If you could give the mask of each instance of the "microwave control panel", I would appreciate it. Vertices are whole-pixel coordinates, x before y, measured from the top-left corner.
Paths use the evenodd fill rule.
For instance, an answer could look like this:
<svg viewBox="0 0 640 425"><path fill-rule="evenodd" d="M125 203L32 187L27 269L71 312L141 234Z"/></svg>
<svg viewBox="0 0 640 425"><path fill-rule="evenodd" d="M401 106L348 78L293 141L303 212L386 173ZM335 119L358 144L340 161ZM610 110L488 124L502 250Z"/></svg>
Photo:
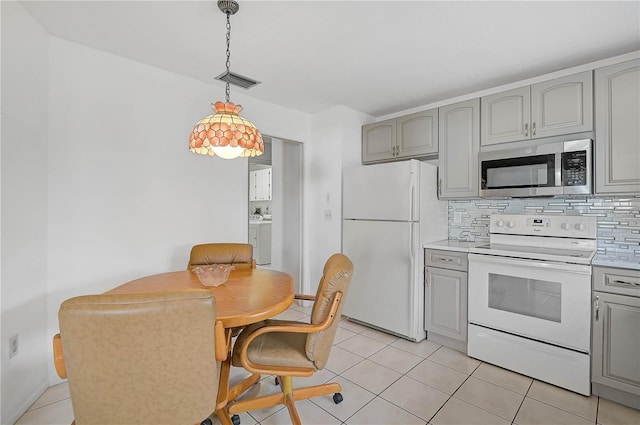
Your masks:
<svg viewBox="0 0 640 425"><path fill-rule="evenodd" d="M562 152L562 186L582 186L587 184L587 165L588 156L586 151L574 151L570 152Z"/></svg>

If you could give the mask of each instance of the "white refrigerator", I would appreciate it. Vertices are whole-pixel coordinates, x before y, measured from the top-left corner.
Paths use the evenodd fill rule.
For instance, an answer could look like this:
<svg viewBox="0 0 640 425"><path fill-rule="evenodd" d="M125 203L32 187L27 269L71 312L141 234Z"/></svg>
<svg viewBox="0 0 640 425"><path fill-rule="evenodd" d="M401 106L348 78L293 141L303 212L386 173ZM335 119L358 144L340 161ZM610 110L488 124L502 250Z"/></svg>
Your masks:
<svg viewBox="0 0 640 425"><path fill-rule="evenodd" d="M350 289L343 310L344 315L355 321L363 323L414 341L424 340L426 334L424 327L424 291L423 276L424 258L422 244L448 238L447 203L437 199L437 166L415 160L398 162L351 167L343 170L342 252L352 260L354 268Z"/></svg>

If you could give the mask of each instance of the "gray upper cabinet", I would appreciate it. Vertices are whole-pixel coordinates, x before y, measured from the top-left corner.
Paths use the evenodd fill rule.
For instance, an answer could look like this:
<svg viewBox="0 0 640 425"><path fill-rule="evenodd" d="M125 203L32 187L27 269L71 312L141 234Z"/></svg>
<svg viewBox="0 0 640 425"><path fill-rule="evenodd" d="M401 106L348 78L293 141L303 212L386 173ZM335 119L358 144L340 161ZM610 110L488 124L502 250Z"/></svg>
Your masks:
<svg viewBox="0 0 640 425"><path fill-rule="evenodd" d="M438 109L432 109L393 119L379 122L363 126L362 135L362 163L368 163L381 162L420 157L438 154Z"/></svg>
<svg viewBox="0 0 640 425"><path fill-rule="evenodd" d="M482 98L482 131L481 142L483 146L522 140L589 131L593 129L593 86L592 71L581 73L507 91Z"/></svg>
<svg viewBox="0 0 640 425"><path fill-rule="evenodd" d="M394 157L397 145L396 140L396 119L392 119L366 125L362 127L362 163L384 161Z"/></svg>
<svg viewBox="0 0 640 425"><path fill-rule="evenodd" d="M438 153L438 109L433 109L398 118L396 123L397 133L396 139L397 143L397 157L404 158L430 155Z"/></svg>
<svg viewBox="0 0 640 425"><path fill-rule="evenodd" d="M592 70L581 73L536 84L531 86L531 124L530 133L532 138L538 138L573 133L591 131L593 127L593 83Z"/></svg>
<svg viewBox="0 0 640 425"><path fill-rule="evenodd" d="M484 97L483 96L481 101L482 115L482 136L481 134L482 145L489 145L514 141L530 138L529 126L530 124L530 87L527 86Z"/></svg>
<svg viewBox="0 0 640 425"><path fill-rule="evenodd" d="M640 60L634 60L597 69L595 75L596 141L595 145L596 163L596 193L623 193L640 192L640 169L638 165L640 157L640 92Z"/></svg>
<svg viewBox="0 0 640 425"><path fill-rule="evenodd" d="M440 198L460 199L478 197L479 186L478 181L478 155L480 144L480 98L470 100L446 106L439 108L439 171L438 192Z"/></svg>

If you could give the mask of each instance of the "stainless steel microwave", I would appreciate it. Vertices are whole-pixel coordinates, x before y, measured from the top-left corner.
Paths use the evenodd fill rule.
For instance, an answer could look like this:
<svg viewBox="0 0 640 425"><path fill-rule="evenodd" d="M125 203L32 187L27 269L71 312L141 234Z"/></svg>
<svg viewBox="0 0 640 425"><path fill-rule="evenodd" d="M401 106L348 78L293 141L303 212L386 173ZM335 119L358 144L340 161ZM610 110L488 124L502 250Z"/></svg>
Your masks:
<svg viewBox="0 0 640 425"><path fill-rule="evenodd" d="M530 147L481 152L479 156L480 188L479 193L481 197L524 197L547 196L574 194L592 194L592 139L579 140L544 144Z"/></svg>

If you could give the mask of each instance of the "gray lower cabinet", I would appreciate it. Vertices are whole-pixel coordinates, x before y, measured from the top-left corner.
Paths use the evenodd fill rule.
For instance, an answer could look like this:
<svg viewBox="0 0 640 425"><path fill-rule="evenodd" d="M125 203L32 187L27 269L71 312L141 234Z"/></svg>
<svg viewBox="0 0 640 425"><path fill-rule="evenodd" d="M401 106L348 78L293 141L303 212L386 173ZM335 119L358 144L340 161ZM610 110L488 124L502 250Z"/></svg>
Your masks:
<svg viewBox="0 0 640 425"><path fill-rule="evenodd" d="M428 334L428 338L466 352L467 330L467 253L450 251L426 249L425 254L425 329ZM437 335L462 343L447 344L447 341L438 340Z"/></svg>
<svg viewBox="0 0 640 425"><path fill-rule="evenodd" d="M250 223L249 228L249 243L254 247L253 254L257 265L265 265L271 263L271 222L262 222L258 223Z"/></svg>
<svg viewBox="0 0 640 425"><path fill-rule="evenodd" d="M594 267L593 276L594 290L593 294L592 351L592 393L635 408L640 410L640 271L601 267Z"/></svg>
<svg viewBox="0 0 640 425"><path fill-rule="evenodd" d="M631 193L640 192L640 168L638 164L640 156L640 127L639 123L640 111L640 59L621 63L597 69L595 73L595 88L596 132L595 150L596 166L596 193Z"/></svg>
<svg viewBox="0 0 640 425"><path fill-rule="evenodd" d="M478 98L446 106L439 108L439 167L438 196L443 199L477 198L479 193L478 172L478 154L480 146L480 100Z"/></svg>

